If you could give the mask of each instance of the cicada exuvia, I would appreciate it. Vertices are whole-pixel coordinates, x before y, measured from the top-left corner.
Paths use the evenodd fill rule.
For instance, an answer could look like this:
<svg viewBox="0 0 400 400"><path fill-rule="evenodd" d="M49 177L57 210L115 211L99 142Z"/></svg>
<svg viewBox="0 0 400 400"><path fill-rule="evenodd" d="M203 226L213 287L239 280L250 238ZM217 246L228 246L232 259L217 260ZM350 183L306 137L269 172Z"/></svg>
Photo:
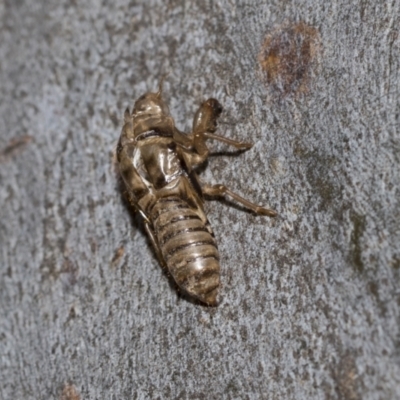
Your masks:
<svg viewBox="0 0 400 400"><path fill-rule="evenodd" d="M273 217L277 215L275 211L257 205L243 198L221 184L211 185L201 182L195 170L206 161L209 155L208 140L216 140L241 150L249 150L253 144L238 141L216 135L217 119L222 111L222 107L216 99L211 98L202 103L194 117L192 132L187 134L177 130L166 103L162 100L161 83L158 92L143 94L135 103L132 112L127 109L124 115L124 124L117 148L117 158L121 174L131 202L143 217L145 228L161 264L168 269L178 286L187 294L210 306L217 306L217 298L220 281L219 253L214 235L204 210L204 196L219 197L228 196L257 214Z"/></svg>

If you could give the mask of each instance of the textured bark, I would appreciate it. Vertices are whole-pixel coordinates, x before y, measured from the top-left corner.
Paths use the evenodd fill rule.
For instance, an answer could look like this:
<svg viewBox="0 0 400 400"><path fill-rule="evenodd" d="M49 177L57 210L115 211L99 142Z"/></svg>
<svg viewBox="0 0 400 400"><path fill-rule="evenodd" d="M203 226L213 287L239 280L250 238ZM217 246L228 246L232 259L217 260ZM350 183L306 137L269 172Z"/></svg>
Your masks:
<svg viewBox="0 0 400 400"><path fill-rule="evenodd" d="M399 51L400 1L277 1L127 1L0 1L0 152L0 318L0 397L4 399L170 399L179 398L204 399L396 399L400 398L400 218ZM221 305L211 310L181 298L162 271L136 217L132 217L123 200L113 164L113 150L121 129L123 110L145 91L155 90L162 73L169 71L164 92L178 127L189 131L193 113L204 98L215 97L225 106L220 133L256 143L251 150L236 157L212 157L202 177L211 183L223 183L251 200L278 210L280 216L274 220L255 216L228 202L208 202L207 211L219 244L222 272ZM286 42L300 31L315 37L315 42L284 67L275 62ZM259 55L263 45L270 49L263 62ZM299 62L297 75L287 78ZM311 57L311 66L300 57ZM216 144L219 153L227 148Z"/></svg>

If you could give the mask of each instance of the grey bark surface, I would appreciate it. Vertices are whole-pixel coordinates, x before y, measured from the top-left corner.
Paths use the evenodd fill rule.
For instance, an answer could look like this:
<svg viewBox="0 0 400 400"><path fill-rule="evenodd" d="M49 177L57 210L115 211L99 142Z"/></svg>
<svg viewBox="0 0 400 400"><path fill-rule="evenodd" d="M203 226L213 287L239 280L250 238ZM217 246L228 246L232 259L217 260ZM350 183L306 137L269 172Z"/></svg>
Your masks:
<svg viewBox="0 0 400 400"><path fill-rule="evenodd" d="M321 1L127 1L4 1L0 1L0 152L0 398L11 399L155 399L400 399L400 142L399 125L400 1L375 2ZM236 157L212 157L202 177L211 183L223 183L253 201L278 210L277 219L257 217L225 202L208 202L206 208L220 247L222 274L221 305L214 309L206 308L181 298L164 274L136 218L132 218L122 198L112 156L121 129L123 110L145 91L155 90L162 74L169 71L164 92L178 127L189 132L194 112L202 100L214 96L225 106L219 133L255 143L251 150ZM318 30L321 40L318 71L312 77L308 94L276 100L259 76L257 58L265 34L286 21L303 21Z"/></svg>

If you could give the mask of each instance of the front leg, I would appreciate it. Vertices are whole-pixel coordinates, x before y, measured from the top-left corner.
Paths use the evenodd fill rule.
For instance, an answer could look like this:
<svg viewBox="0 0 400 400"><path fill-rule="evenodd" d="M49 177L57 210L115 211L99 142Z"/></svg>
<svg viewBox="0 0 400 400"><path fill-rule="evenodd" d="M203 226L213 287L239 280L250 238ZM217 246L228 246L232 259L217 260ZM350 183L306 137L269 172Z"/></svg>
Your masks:
<svg viewBox="0 0 400 400"><path fill-rule="evenodd" d="M223 109L220 103L215 99L211 98L202 103L202 104L197 112L196 112L193 123L193 131L194 139L200 147L202 143L209 139L217 140L232 146L240 150L246 150L252 147L252 144L237 141L213 134L217 128L217 120Z"/></svg>
<svg viewBox="0 0 400 400"><path fill-rule="evenodd" d="M222 105L215 99L211 98L202 103L195 115L193 123L193 132L183 140L182 134L178 130L174 136L175 141L180 144L183 149L185 160L191 170L197 166L205 162L208 157L210 152L206 142L210 139L219 141L232 146L239 150L247 150L251 148L253 144L249 143L241 142L217 135L214 133L217 128L217 120L222 111Z"/></svg>

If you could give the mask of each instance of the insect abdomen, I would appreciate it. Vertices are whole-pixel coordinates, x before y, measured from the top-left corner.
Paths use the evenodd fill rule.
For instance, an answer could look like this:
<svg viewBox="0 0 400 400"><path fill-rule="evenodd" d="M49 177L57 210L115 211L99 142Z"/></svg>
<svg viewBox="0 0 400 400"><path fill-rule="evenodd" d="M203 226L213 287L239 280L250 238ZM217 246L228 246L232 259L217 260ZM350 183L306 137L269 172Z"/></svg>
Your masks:
<svg viewBox="0 0 400 400"><path fill-rule="evenodd" d="M151 217L160 250L169 270L177 284L190 295L209 305L216 305L220 274L219 255L213 234L208 222L204 223L197 212L184 200L177 197L166 197L157 201L151 211Z"/></svg>

